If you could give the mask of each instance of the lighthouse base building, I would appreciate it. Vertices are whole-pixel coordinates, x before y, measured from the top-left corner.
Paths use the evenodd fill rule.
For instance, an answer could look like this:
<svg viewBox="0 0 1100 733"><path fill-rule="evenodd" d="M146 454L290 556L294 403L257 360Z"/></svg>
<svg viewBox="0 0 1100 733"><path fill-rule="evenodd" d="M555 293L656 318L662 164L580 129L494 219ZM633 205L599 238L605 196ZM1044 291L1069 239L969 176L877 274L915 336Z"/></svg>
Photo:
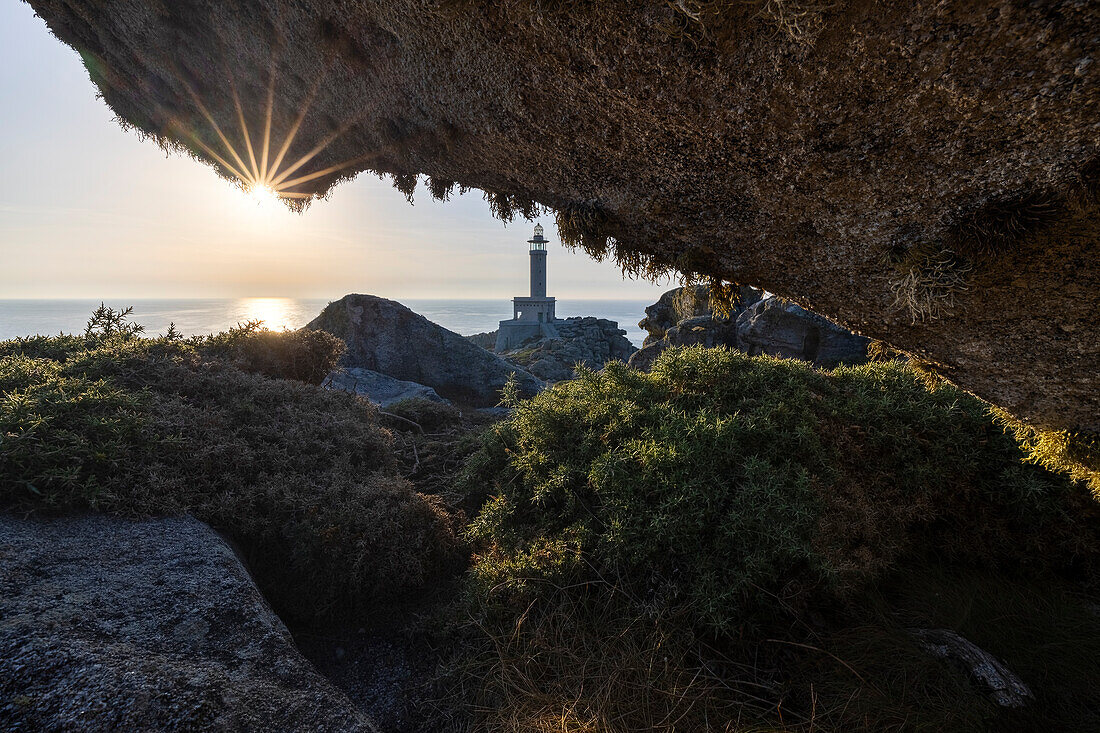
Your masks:
<svg viewBox="0 0 1100 733"><path fill-rule="evenodd" d="M531 273L530 296L513 298L513 319L500 321L498 330L495 350L499 352L512 350L531 340L557 337L555 306L555 298L546 296L546 245L548 241L543 237L544 231L542 225L536 225L533 238L529 240Z"/></svg>

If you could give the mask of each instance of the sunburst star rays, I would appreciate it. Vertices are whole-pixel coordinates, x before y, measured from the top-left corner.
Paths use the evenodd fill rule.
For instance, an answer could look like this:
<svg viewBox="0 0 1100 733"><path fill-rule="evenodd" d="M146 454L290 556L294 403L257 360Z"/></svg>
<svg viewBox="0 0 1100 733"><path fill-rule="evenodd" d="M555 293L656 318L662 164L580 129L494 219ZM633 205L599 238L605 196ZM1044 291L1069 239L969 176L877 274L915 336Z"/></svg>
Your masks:
<svg viewBox="0 0 1100 733"><path fill-rule="evenodd" d="M209 144L192 128L175 119L169 122L169 129L179 137L186 138L207 156L239 180L247 191L268 191L279 199L307 202L315 198L315 194L293 190L303 184L338 173L369 159L371 155L360 156L291 178L352 127L354 123L345 124L325 137L305 154L289 162L287 157L307 117L326 75L319 76L304 99L272 160L273 141L272 136L277 66L273 57L270 69L262 125L262 138L258 152L237 87L229 73L227 87L233 103L241 150L232 142L193 87L177 69L174 74L220 143L220 150Z"/></svg>

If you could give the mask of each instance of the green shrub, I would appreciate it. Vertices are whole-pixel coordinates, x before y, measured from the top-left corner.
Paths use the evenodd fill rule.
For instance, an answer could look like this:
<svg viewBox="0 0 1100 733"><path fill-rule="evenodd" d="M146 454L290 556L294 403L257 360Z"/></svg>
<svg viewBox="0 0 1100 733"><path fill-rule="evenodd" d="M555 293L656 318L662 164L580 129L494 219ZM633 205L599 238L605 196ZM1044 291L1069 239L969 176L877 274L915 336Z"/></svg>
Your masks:
<svg viewBox="0 0 1100 733"><path fill-rule="evenodd" d="M23 339L0 343L0 507L22 511L72 512L89 510L129 516L191 514L230 535L240 545L262 589L283 612L305 619L417 590L456 562L454 530L451 518L436 499L418 494L397 472L389 433L377 424L377 411L361 398L289 380L266 378L262 373L296 374L312 379L317 373L293 364L292 354L314 351L315 341L292 334L262 332L186 340L110 335ZM243 362L262 374L249 373L237 367ZM327 343L318 350L332 354Z"/></svg>
<svg viewBox="0 0 1100 733"><path fill-rule="evenodd" d="M337 366L346 349L346 344L340 339L326 332L306 329L278 332L260 328L259 322L250 322L225 333L210 337L202 345L208 350L232 359L241 370L275 378L292 379L319 386Z"/></svg>
<svg viewBox="0 0 1100 733"><path fill-rule="evenodd" d="M1097 682L1089 639L1100 627L1082 599L1061 601L1064 624L1032 601L1075 586L1053 580L1052 568L1088 578L1098 552L1097 508L1085 489L1026 462L1020 448L977 399L893 361L820 372L803 363L697 348L666 350L648 375L614 364L514 404L514 417L489 433L463 473L466 492L487 499L469 531L476 555L460 617L470 617L440 683L443 708L464 707L473 730L813 731L944 730L1019 729L1045 718L1084 730L1100 720L1087 704L1064 704ZM928 655L907 630L910 626L959 629L1028 673L1039 703L1033 710L1006 713L990 702L962 673ZM1012 612L1012 629L994 644L1004 612ZM1065 673L1038 675L1061 656L1068 663ZM1077 649L1050 650L1045 643L1072 644L1075 635L1086 641ZM1000 583L987 602L975 603L972 596ZM939 578L945 568L961 576Z"/></svg>
<svg viewBox="0 0 1100 733"><path fill-rule="evenodd" d="M610 364L601 374L589 372L516 406L515 416L498 433L507 450L491 449L495 460L487 471L484 456L477 473L492 480L494 495L471 526L470 534L484 549L472 572L480 587L522 595L541 580L560 585L604 579L624 588L660 614L683 608L695 627L733 635L753 619L793 613L828 598L842 600L912 558L932 555L968 563L1067 564L1089 562L1097 555L1095 508L1081 488L1023 462L1019 447L989 417L983 404L946 384L932 386L901 364L881 363L823 373L797 361L749 358L737 352L697 348L665 352L648 375Z"/></svg>

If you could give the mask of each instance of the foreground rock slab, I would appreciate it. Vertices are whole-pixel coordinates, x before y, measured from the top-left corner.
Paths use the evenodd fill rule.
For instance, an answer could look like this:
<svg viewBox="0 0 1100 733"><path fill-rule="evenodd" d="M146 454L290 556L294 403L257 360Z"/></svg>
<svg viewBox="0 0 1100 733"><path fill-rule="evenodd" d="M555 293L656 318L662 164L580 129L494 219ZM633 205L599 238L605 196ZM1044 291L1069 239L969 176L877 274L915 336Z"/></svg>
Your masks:
<svg viewBox="0 0 1100 733"><path fill-rule="evenodd" d="M287 629L270 609L230 547L208 526L189 518L131 521L97 516L41 520L0 516L0 728L7 730L189 730L376 731L375 726L299 654Z"/></svg>
<svg viewBox="0 0 1100 733"><path fill-rule="evenodd" d="M431 176L431 193L445 199L453 182L487 191L502 217L543 203L562 212L563 238L606 256L609 236L615 253L639 271L666 266L759 286L862 334L908 351L964 388L1045 427L1100 432L1100 44L1100 4L1086 0L893 2L712 1L494 2L487 0L156 2L148 0L29 0L57 36L79 52L104 99L121 118L162 144L184 147L228 177L274 181L298 204L362 170L378 170L411 196L420 173ZM269 119L273 154L287 142L287 152L269 176L255 165Z"/></svg>

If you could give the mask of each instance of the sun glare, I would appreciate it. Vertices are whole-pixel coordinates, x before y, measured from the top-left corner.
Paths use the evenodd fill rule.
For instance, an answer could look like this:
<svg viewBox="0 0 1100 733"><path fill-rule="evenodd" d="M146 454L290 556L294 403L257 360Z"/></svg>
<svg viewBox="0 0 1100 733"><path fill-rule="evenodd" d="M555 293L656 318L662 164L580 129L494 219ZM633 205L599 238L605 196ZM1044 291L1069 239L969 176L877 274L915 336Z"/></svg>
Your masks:
<svg viewBox="0 0 1100 733"><path fill-rule="evenodd" d="M242 321L258 320L263 322L263 326L272 330L279 330L296 327L301 324L294 323L294 315L292 311L293 302L290 298L271 297L243 298L239 304Z"/></svg>
<svg viewBox="0 0 1100 733"><path fill-rule="evenodd" d="M266 208L271 207L279 203L279 197L275 190L268 186L258 184L250 186L247 192L250 201L258 206Z"/></svg>

